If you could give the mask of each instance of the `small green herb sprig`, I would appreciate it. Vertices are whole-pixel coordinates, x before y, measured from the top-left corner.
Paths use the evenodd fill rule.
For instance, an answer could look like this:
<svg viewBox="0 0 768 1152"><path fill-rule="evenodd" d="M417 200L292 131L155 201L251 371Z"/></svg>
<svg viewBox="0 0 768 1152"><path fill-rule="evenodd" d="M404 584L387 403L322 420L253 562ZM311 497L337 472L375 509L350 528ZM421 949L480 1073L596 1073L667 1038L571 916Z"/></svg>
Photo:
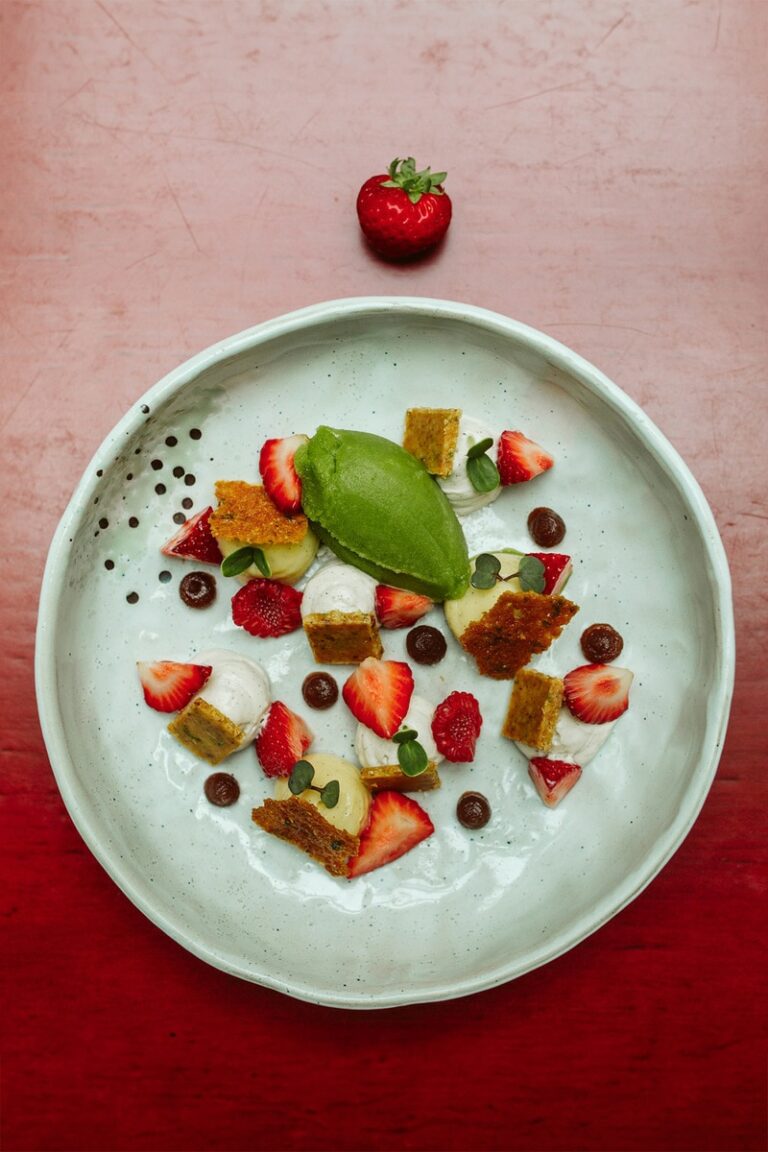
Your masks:
<svg viewBox="0 0 768 1152"><path fill-rule="evenodd" d="M255 546L247 545L231 553L222 561L221 572L223 576L229 577L238 575L254 564L265 577L270 577L271 570L263 550Z"/></svg>
<svg viewBox="0 0 768 1152"><path fill-rule="evenodd" d="M294 765L288 778L288 786L291 793L297 796L308 789L318 792L322 803L328 808L332 808L336 806L339 800L340 792L340 785L338 780L332 780L326 783L322 788L312 784L315 772L313 765L306 760L299 760Z"/></svg>
<svg viewBox="0 0 768 1152"><path fill-rule="evenodd" d="M489 437L479 441L470 447L467 453L467 475L475 491L482 493L493 491L500 483L500 475L496 465L486 452L493 445L493 439Z"/></svg>
<svg viewBox="0 0 768 1152"><path fill-rule="evenodd" d="M500 562L497 556L489 553L483 553L477 556L470 582L473 587L479 589L490 589L499 581L510 581L517 578L523 591L543 592L545 585L545 565L536 557L524 554L520 558L517 571L505 577L500 576Z"/></svg>
<svg viewBox="0 0 768 1152"><path fill-rule="evenodd" d="M414 729L404 728L393 734L392 740L397 745L398 761L401 769L406 776L413 777L421 774L428 768L428 758L425 749L418 741L418 734Z"/></svg>

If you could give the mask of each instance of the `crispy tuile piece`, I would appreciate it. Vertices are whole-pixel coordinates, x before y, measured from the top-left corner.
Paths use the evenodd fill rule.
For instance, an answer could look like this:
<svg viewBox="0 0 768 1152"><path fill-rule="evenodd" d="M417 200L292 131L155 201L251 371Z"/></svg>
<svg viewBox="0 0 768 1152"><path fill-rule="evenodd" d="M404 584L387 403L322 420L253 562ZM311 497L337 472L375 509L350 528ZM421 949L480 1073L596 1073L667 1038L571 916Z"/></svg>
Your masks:
<svg viewBox="0 0 768 1152"><path fill-rule="evenodd" d="M461 409L410 408L406 412L403 447L423 463L427 471L434 475L445 477L451 473L457 444Z"/></svg>
<svg viewBox="0 0 768 1152"><path fill-rule="evenodd" d="M369 656L381 657L383 648L376 620L372 614L360 612L345 613L334 610L330 612L309 614L303 620L304 629L316 662L326 664L359 664Z"/></svg>
<svg viewBox="0 0 768 1152"><path fill-rule="evenodd" d="M308 530L308 521L302 513L287 518L272 502L263 486L250 484L243 481L222 481L216 481L215 488L218 505L211 515L209 522L212 534L218 539L235 540L244 545L261 546L296 544L305 538Z"/></svg>
<svg viewBox="0 0 768 1152"><path fill-rule="evenodd" d="M322 816L317 807L293 796L283 800L266 799L261 807L252 809L252 820L265 831L296 846L322 864L330 874L337 876L348 876L350 860L359 852L360 838L332 825Z"/></svg>
<svg viewBox="0 0 768 1152"><path fill-rule="evenodd" d="M180 712L176 715L168 726L168 731L186 748L212 765L217 765L240 748L243 738L243 729L198 695Z"/></svg>
<svg viewBox="0 0 768 1152"><path fill-rule="evenodd" d="M563 697L563 681L556 677L549 676L534 670L523 668L516 674L502 731L502 735L511 740L519 741L545 752L550 749Z"/></svg>
<svg viewBox="0 0 768 1152"><path fill-rule="evenodd" d="M480 619L471 623L460 636L461 646L475 658L479 673L494 679L510 679L529 662L533 655L547 650L578 610L578 606L565 597L529 592L505 592Z"/></svg>
<svg viewBox="0 0 768 1152"><path fill-rule="evenodd" d="M416 776L408 776L396 765L386 765L361 769L361 778L367 787L373 792L380 790L395 790L404 792L417 791L428 791L441 787L441 780L435 763L430 761L424 772Z"/></svg>

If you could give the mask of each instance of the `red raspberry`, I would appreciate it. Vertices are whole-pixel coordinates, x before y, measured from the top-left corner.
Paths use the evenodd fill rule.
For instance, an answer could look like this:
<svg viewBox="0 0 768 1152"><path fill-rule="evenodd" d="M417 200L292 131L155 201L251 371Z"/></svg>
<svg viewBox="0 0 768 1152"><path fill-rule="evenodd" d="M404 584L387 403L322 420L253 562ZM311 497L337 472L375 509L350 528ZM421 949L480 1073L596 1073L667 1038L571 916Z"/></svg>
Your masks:
<svg viewBox="0 0 768 1152"><path fill-rule="evenodd" d="M232 614L234 623L253 635L261 637L278 637L298 629L302 623L300 608L302 593L288 585L267 578L259 578L251 580L236 592L232 599Z"/></svg>
<svg viewBox="0 0 768 1152"><path fill-rule="evenodd" d="M476 698L470 693L454 691L436 708L432 723L432 733L439 751L448 761L458 763L471 762L474 758L476 743L482 727L482 718Z"/></svg>

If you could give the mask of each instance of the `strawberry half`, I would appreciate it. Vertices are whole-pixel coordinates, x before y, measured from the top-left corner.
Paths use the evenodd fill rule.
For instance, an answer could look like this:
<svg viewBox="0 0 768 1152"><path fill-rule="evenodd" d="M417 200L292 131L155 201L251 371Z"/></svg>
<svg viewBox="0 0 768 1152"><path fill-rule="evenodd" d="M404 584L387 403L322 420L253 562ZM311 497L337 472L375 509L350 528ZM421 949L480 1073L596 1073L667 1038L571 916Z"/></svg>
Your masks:
<svg viewBox="0 0 768 1152"><path fill-rule="evenodd" d="M261 766L268 777L285 776L289 775L296 761L300 759L311 745L313 736L304 720L280 701L275 701L271 705L255 741L255 750Z"/></svg>
<svg viewBox="0 0 768 1152"><path fill-rule="evenodd" d="M168 661L147 662L138 661L137 668L146 703L155 710L162 712L174 712L184 708L205 683L211 674L212 666Z"/></svg>
<svg viewBox="0 0 768 1152"><path fill-rule="evenodd" d="M295 453L299 446L308 442L308 437L302 433L283 438L267 439L261 449L259 460L259 470L266 492L280 511L289 516L301 511L301 481L294 466Z"/></svg>
<svg viewBox="0 0 768 1152"><path fill-rule="evenodd" d="M267 578L257 578L251 580L237 591L232 598L232 614L234 623L253 635L265 638L285 635L301 627L302 621L300 608L303 594L292 587Z"/></svg>
<svg viewBox="0 0 768 1152"><path fill-rule="evenodd" d="M171 537L161 549L162 554L175 557L194 559L201 562L219 565L223 559L219 546L209 527L209 519L213 509L210 506L183 523L178 532Z"/></svg>
<svg viewBox="0 0 768 1152"><path fill-rule="evenodd" d="M606 664L589 664L574 669L564 677L564 695L565 701L572 714L585 723L600 724L616 719L628 709L629 691L634 676L630 670Z"/></svg>
<svg viewBox="0 0 768 1152"><path fill-rule="evenodd" d="M499 439L497 455L497 463L501 484L505 486L530 480L553 466L555 458L539 445L529 439L521 431L503 431Z"/></svg>
<svg viewBox="0 0 768 1152"><path fill-rule="evenodd" d="M375 612L382 628L389 629L409 627L433 607L433 601L428 597L412 592L379 583L375 590Z"/></svg>
<svg viewBox="0 0 768 1152"><path fill-rule="evenodd" d="M449 761L455 763L471 762L474 758L476 744L483 723L477 699L471 693L454 691L436 708L432 721L432 733L439 752Z"/></svg>
<svg viewBox="0 0 768 1152"><path fill-rule="evenodd" d="M367 825L361 836L358 854L350 861L349 877L357 877L391 862L403 855L432 834L434 826L426 811L415 801L403 793L394 791L380 791L373 796Z"/></svg>
<svg viewBox="0 0 768 1152"><path fill-rule="evenodd" d="M357 720L382 737L388 739L398 730L408 710L414 686L413 676L410 667L404 662L381 660L368 656L350 676L342 687L343 699Z"/></svg>
<svg viewBox="0 0 768 1152"><path fill-rule="evenodd" d="M551 760L545 757L533 757L529 763L529 775L545 805L553 808L569 792L582 775L582 769L578 765L560 760Z"/></svg>
<svg viewBox="0 0 768 1152"><path fill-rule="evenodd" d="M527 553L541 561L545 570L545 585L542 593L549 595L555 595L561 592L573 572L571 557L564 554L537 552Z"/></svg>

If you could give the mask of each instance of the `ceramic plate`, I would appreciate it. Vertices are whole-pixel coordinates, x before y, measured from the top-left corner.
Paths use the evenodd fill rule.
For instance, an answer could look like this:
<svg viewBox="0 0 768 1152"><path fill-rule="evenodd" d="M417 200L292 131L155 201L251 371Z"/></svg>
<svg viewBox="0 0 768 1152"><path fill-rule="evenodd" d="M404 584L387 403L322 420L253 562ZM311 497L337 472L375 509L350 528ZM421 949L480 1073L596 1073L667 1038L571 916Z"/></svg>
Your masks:
<svg viewBox="0 0 768 1152"><path fill-rule="evenodd" d="M549 337L508 319L470 306L424 299L364 298L322 304L269 322L218 344L174 371L139 399L98 450L71 501L53 541L42 590L37 645L37 689L44 735L63 800L87 844L118 885L151 920L200 958L230 973L310 1001L360 1009L464 996L514 978L570 949L621 909L656 875L688 832L712 782L724 735L732 686L734 645L728 569L711 512L690 472L646 415L595 368ZM563 515L575 571L566 591L581 612L537 666L559 675L584 662L578 640L587 624L607 620L626 638L620 663L635 671L630 707L572 792L552 811L538 799L516 746L498 736L510 684L480 679L454 641L445 660L432 668L414 667L417 692L437 704L451 689L471 690L479 700L485 722L474 764L442 767L443 787L422 799L436 826L435 835L395 863L352 882L333 878L300 852L254 827L249 812L271 791L250 748L227 761L243 790L234 808L213 808L202 795L209 769L170 738L161 715L144 706L134 664L138 659L191 659L204 649L228 647L258 659L271 675L273 694L310 720L316 749L352 755L353 720L341 701L328 713L310 713L300 697L301 682L312 666L302 631L279 640L257 640L233 625L228 603L237 583L218 577L218 602L204 612L185 608L178 595L179 579L195 565L162 557L160 547L176 529L173 517L211 504L216 478L257 479L258 450L264 439L329 425L369 430L400 441L405 408L413 405L463 408L498 429L520 428L556 455L556 467L531 482L506 489L496 502L463 522L471 551L507 546L531 549L525 521L532 506L548 504ZM494 817L482 832L468 833L455 820L456 798L469 787L487 795ZM404 658L404 631L385 633L385 656ZM448 632L439 607L425 619Z"/></svg>

